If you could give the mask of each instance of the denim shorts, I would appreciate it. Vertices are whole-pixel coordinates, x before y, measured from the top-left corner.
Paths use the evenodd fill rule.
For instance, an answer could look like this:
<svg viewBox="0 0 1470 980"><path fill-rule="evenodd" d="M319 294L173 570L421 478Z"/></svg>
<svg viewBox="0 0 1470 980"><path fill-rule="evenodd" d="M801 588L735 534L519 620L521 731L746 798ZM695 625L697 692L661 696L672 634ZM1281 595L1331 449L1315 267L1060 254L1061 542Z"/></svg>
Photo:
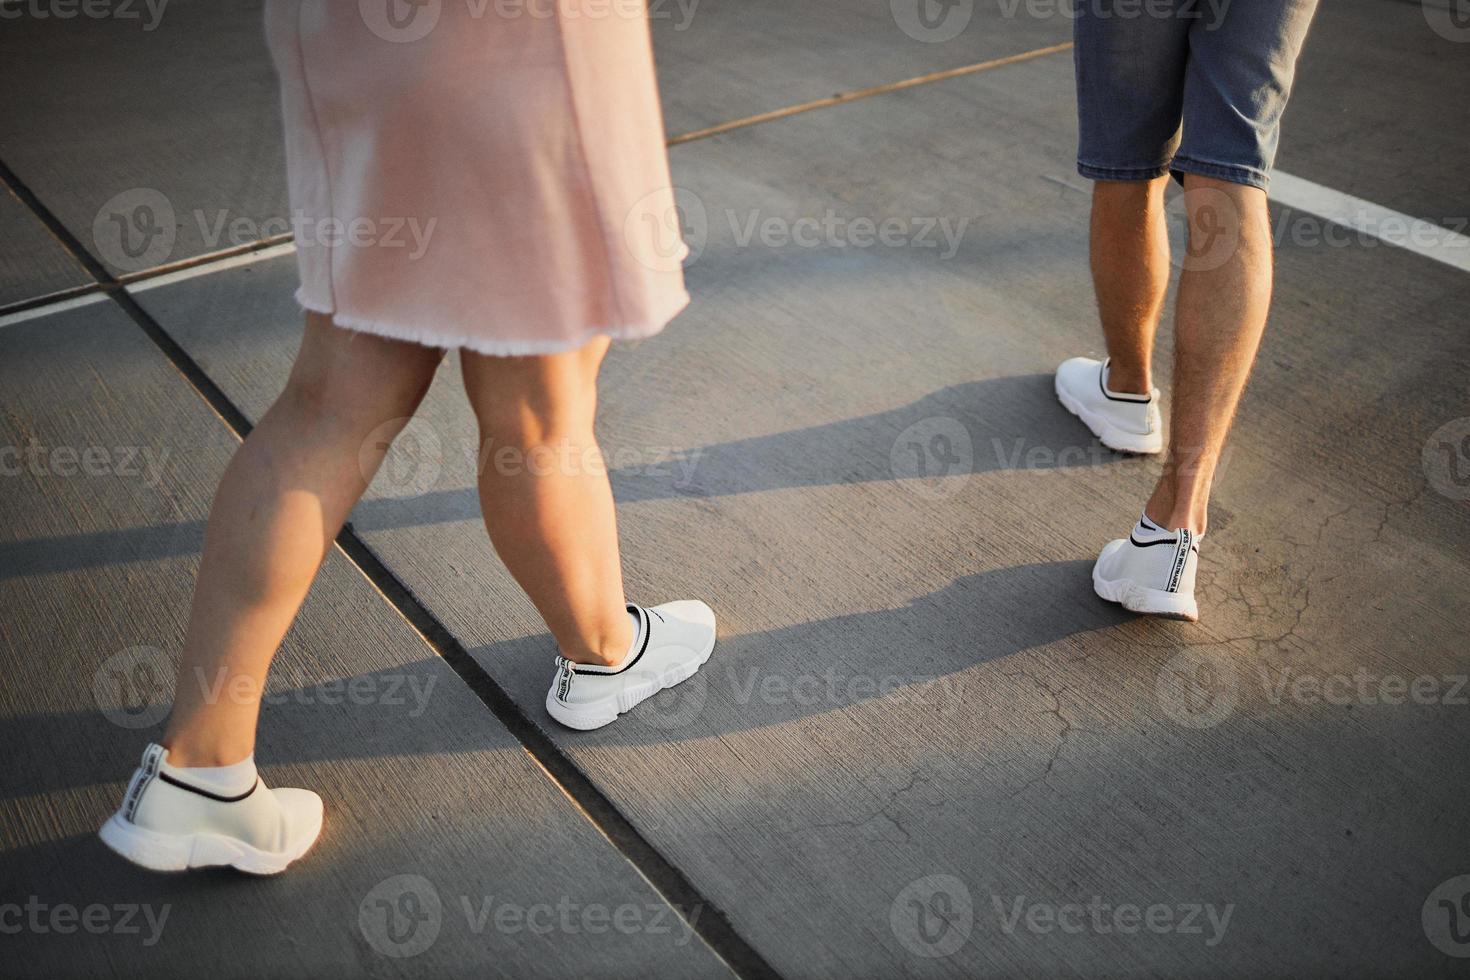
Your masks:
<svg viewBox="0 0 1470 980"><path fill-rule="evenodd" d="M1318 0L1076 0L1075 57L1080 135L1077 167L1083 176L1096 180L1127 181L1190 173L1266 189L1278 142L1279 125L1292 83L1296 62Z"/></svg>

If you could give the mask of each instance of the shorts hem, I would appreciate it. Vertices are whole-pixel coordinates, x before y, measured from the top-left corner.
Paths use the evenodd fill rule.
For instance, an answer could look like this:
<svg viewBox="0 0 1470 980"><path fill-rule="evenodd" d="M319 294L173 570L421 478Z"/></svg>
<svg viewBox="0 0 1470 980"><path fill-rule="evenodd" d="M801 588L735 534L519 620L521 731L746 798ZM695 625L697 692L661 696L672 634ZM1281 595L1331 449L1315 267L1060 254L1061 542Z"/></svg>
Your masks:
<svg viewBox="0 0 1470 980"><path fill-rule="evenodd" d="M1078 160L1077 169L1080 175L1089 179L1107 181L1141 181L1155 179L1169 175L1171 169L1167 163L1151 167L1133 168L1116 168L1095 166Z"/></svg>
<svg viewBox="0 0 1470 980"><path fill-rule="evenodd" d="M1268 172L1257 167L1200 160L1192 157L1176 155L1170 168L1176 177L1182 179L1182 174L1189 173L1253 187L1268 192L1270 179Z"/></svg>
<svg viewBox="0 0 1470 980"><path fill-rule="evenodd" d="M441 349L461 349L489 356L532 356L562 353L578 349L602 335L617 341L634 341L646 339L660 333L668 323L690 303L690 297L684 292L666 315L644 324L596 327L576 336L550 339L505 339L450 335L441 331L384 322L337 312L330 305L308 300L299 289L294 298L303 309L330 317L335 325L349 330Z"/></svg>

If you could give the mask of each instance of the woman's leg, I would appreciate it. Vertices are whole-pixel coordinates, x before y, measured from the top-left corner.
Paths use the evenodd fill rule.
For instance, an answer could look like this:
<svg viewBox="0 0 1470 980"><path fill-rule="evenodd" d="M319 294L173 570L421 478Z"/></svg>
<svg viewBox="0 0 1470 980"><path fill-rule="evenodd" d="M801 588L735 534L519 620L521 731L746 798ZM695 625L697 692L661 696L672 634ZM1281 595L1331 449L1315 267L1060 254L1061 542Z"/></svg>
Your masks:
<svg viewBox="0 0 1470 980"><path fill-rule="evenodd" d="M243 444L228 466L213 503L185 641L174 707L163 742L174 766L217 766L236 763L253 753L257 718L267 669L335 537L387 452L389 441L404 427L429 387L444 352L334 327L327 316L308 314L303 342L285 389Z"/></svg>
<svg viewBox="0 0 1470 980"><path fill-rule="evenodd" d="M485 524L498 554L541 613L566 658L579 663L609 665L622 661L632 642L633 627L625 606L613 496L594 433L597 373L609 342L602 337L572 352L533 357L494 357L461 352L465 386L479 425L481 443L479 487Z"/></svg>

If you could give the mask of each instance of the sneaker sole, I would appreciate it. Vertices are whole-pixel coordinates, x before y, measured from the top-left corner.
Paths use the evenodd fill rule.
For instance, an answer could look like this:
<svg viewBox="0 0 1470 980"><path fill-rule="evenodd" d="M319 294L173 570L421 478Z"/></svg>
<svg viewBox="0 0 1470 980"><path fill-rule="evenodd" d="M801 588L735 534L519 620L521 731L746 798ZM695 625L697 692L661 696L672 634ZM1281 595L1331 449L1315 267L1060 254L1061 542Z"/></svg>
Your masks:
<svg viewBox="0 0 1470 980"><path fill-rule="evenodd" d="M1120 604L1131 612L1190 622L1198 622L1198 608L1194 596L1143 587L1130 580L1103 580L1094 571L1093 580L1095 593L1102 599Z"/></svg>
<svg viewBox="0 0 1470 980"><path fill-rule="evenodd" d="M1093 413L1062 389L1059 377L1054 382L1055 392L1060 403L1072 414L1084 422L1103 445L1116 451L1144 455L1160 454L1163 450L1163 441L1161 434L1143 435L1120 429Z"/></svg>
<svg viewBox="0 0 1470 980"><path fill-rule="evenodd" d="M135 864L153 871L174 872L197 868L228 866L249 874L264 876L278 874L312 847L320 833L322 825L320 818L309 833L297 846L286 852L268 852L232 838L210 833L188 834L165 834L140 827L114 814L99 831L100 839L116 853Z"/></svg>
<svg viewBox="0 0 1470 980"><path fill-rule="evenodd" d="M645 700L662 690L675 686L693 676L711 657L716 638L712 636L710 643L699 656L676 666L663 674L622 690L616 696L582 705L568 706L557 700L553 692L547 692L546 709L554 720L569 728L586 731L604 727Z"/></svg>

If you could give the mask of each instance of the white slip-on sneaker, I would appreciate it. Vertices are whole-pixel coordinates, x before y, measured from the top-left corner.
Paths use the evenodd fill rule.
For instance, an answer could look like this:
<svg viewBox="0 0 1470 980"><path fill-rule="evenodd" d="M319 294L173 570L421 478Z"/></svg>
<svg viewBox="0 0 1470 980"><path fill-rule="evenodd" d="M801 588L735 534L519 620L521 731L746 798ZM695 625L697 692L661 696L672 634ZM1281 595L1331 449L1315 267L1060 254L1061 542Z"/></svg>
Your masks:
<svg viewBox="0 0 1470 980"><path fill-rule="evenodd" d="M681 600L647 608L629 604L628 609L639 624L627 659L617 667L601 667L576 663L558 656L557 671L546 699L547 712L560 724L583 731L603 727L647 698L692 676L709 658L716 640L715 615L709 606L699 600Z"/></svg>
<svg viewBox="0 0 1470 980"><path fill-rule="evenodd" d="M1160 527L1144 517L1128 537L1109 542L1102 551L1092 571L1096 594L1106 600L1119 603L1132 612L1197 622L1198 612L1194 591L1200 537L1185 529L1169 531Z"/></svg>
<svg viewBox="0 0 1470 980"><path fill-rule="evenodd" d="M1108 362L1078 356L1063 362L1056 371L1055 388L1058 399L1065 408L1084 422L1104 445L1117 451L1144 454L1158 454L1164 449L1158 390L1154 389L1147 395L1114 392L1107 388Z"/></svg>
<svg viewBox="0 0 1470 980"><path fill-rule="evenodd" d="M167 761L167 749L150 743L127 790L122 807L103 825L98 836L114 851L138 865L158 872L227 865L251 874L268 875L282 871L311 847L321 831L324 807L318 794L302 789L270 789L257 777L251 789L237 796L222 796L184 781Z"/></svg>

